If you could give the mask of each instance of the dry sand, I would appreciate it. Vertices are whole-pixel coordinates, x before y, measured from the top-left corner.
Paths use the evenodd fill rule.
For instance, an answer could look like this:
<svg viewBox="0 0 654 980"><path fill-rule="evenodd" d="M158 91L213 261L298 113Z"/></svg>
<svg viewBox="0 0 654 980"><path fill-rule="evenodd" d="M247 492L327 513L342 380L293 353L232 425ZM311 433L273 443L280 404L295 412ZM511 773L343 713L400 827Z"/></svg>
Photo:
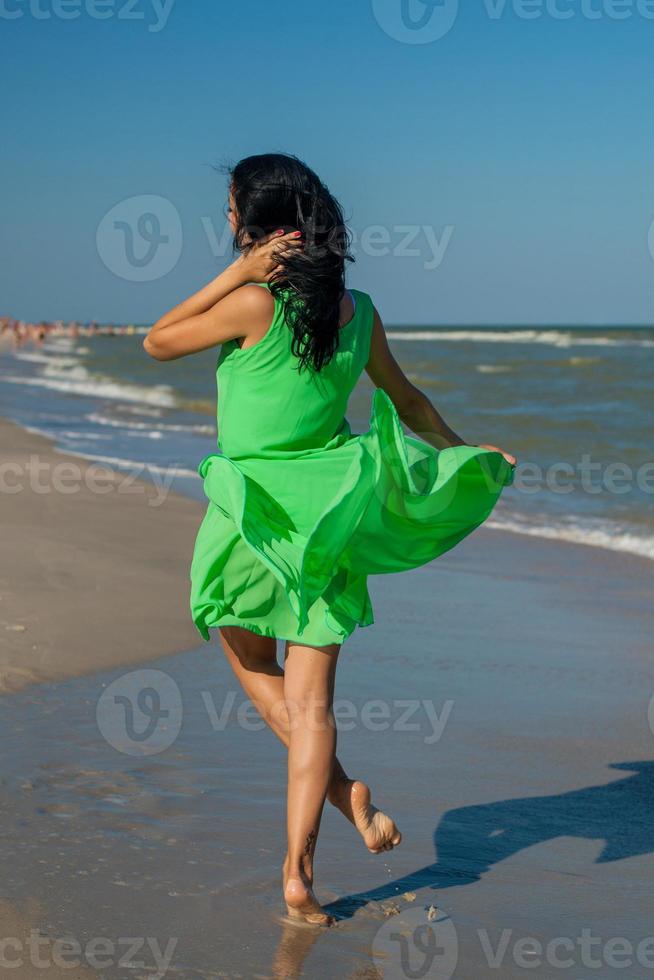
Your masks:
<svg viewBox="0 0 654 980"><path fill-rule="evenodd" d="M3 544L3 559L0 574L0 691L14 691L33 680L50 680L84 674L112 666L130 665L202 644L191 621L188 606L188 572L195 534L203 513L200 505L170 492L159 506L159 490L145 482L127 483L124 475L95 467L78 458L54 452L49 441L0 418L0 445L2 449L0 526Z"/></svg>

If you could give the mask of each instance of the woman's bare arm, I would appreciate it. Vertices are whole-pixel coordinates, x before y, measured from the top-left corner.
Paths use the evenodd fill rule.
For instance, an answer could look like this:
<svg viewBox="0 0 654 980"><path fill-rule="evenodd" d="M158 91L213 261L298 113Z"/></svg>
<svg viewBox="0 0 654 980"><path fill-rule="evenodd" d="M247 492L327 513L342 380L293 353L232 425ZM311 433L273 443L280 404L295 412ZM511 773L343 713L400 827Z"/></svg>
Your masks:
<svg viewBox="0 0 654 980"><path fill-rule="evenodd" d="M391 352L380 316L375 309L370 354L366 370L376 387L381 388L387 393L394 405L402 422L417 435L436 448L441 449L468 444L456 432L452 430L424 393L409 381ZM510 464L515 465L515 458L494 446L484 446L480 448L501 452Z"/></svg>
<svg viewBox="0 0 654 980"><path fill-rule="evenodd" d="M365 369L376 387L381 388L387 393L394 405L402 421L415 433L435 447L439 449L457 445L466 445L465 441L450 428L423 392L410 382L391 352L380 316L375 310L369 361Z"/></svg>
<svg viewBox="0 0 654 980"><path fill-rule="evenodd" d="M208 349L239 337L249 338L250 334L256 330L261 337L270 324L275 303L270 294L259 286L241 284L204 312L169 321L165 318L157 322L144 339L144 349L154 359L162 361L173 360Z"/></svg>
<svg viewBox="0 0 654 980"><path fill-rule="evenodd" d="M157 321L146 336L143 348L156 360L172 360L195 353L240 337L259 339L269 326L274 304L269 292L250 284L267 282L279 265L275 254L281 249L298 246L297 233L285 234L279 232L274 235L268 236L245 254L241 255L225 270L202 289L176 306Z"/></svg>

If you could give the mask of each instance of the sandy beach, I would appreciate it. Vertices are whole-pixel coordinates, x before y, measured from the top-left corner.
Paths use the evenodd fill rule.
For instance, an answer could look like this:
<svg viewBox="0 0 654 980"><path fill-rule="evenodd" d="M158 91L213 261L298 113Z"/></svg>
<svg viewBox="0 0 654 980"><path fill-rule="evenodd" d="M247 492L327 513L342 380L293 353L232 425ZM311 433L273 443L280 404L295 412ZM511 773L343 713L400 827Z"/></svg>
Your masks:
<svg viewBox="0 0 654 980"><path fill-rule="evenodd" d="M6 763L0 793L3 890L0 925L26 978L40 974L27 947L30 930L39 930L51 977L74 960L78 976L219 978L455 977L647 976L652 974L653 762L651 561L592 548L481 529L447 557L412 573L370 580L377 625L357 633L342 652L336 694L340 756L351 774L369 780L380 805L392 812L404 834L403 845L389 856L368 855L342 816L326 808L317 856L317 893L339 920L328 932L290 925L282 916L278 874L284 846L284 751L248 706L217 649L196 640L186 613L187 562L202 507L171 494L160 508L147 508L147 495L75 494L15 493L3 497L3 534L10 550L2 588L4 687L24 687L3 697L0 730ZM56 464L65 459L41 440L5 423L0 431L6 457L23 464L31 452ZM419 939L427 922L436 943L428 963Z"/></svg>
<svg viewBox="0 0 654 980"><path fill-rule="evenodd" d="M29 681L60 679L114 666L131 664L194 646L199 638L188 617L188 566L201 509L197 504L143 481L133 481L125 475L55 451L49 441L0 418L0 444L2 448L2 507L0 517L3 546L3 564L0 581L0 691L16 690Z"/></svg>

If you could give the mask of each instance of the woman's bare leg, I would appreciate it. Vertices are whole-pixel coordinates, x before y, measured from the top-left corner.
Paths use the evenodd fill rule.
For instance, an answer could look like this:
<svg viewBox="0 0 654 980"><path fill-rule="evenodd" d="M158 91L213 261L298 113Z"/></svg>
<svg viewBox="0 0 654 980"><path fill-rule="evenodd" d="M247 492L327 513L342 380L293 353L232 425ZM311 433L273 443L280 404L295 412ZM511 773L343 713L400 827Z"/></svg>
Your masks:
<svg viewBox="0 0 654 980"><path fill-rule="evenodd" d="M265 721L285 746L289 745L289 718L284 696L284 672L277 662L275 639L260 636L240 627L223 627L220 631L222 645L227 658L242 687ZM361 834L368 849L374 854L389 850L401 842L401 835L391 818L372 805L370 791L367 785L357 780L349 779L339 761L335 757L327 795L328 800L345 815Z"/></svg>
<svg viewBox="0 0 654 980"><path fill-rule="evenodd" d="M323 808L332 775L336 744L336 727L333 712L334 680L340 646L314 647L288 643L286 650L284 692L289 718L287 821L288 849L284 872L284 895L289 913L316 924L329 924L332 919L323 912L313 894L313 862Z"/></svg>

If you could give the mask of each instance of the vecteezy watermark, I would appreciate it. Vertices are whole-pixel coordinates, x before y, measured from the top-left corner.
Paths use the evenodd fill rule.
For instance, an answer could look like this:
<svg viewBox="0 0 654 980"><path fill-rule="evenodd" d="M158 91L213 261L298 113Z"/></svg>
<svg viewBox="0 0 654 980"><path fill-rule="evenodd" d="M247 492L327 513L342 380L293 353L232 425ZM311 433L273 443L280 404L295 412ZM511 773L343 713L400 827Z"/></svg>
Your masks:
<svg viewBox="0 0 654 980"><path fill-rule="evenodd" d="M438 228L430 224L407 224L388 225L379 224L369 225L360 229L349 227L348 232L353 256L362 255L372 258L390 256L396 258L422 259L423 268L428 271L433 271L441 266L451 242L456 226L449 224ZM201 221L210 250L214 258L222 258L229 254L232 244L232 233L228 223L224 223L219 233L211 217L203 216ZM328 240L325 248L331 247Z"/></svg>
<svg viewBox="0 0 654 980"><path fill-rule="evenodd" d="M495 934L483 928L466 933L466 957L479 965L485 975L495 970L500 977L509 965L528 971L547 969L558 974L566 970L621 970L637 968L654 971L654 935L635 942L625 937L602 938L587 927L574 936L557 936L547 940L538 937L519 935L512 929L506 928ZM396 914L390 916L376 933L372 946L373 960L386 980L406 980L418 978L433 980L451 980L458 966L461 942L454 924L447 914L433 907L423 908L394 909Z"/></svg>
<svg viewBox="0 0 654 980"><path fill-rule="evenodd" d="M388 36L397 41L409 44L429 44L443 38L454 26L458 13L458 0L371 0L375 18L380 26Z"/></svg>
<svg viewBox="0 0 654 980"><path fill-rule="evenodd" d="M509 13L520 20L531 21L546 18L557 21L567 21L577 17L588 21L607 20L621 21L637 17L649 21L654 21L654 0L478 0L482 12L492 21L498 21ZM419 45L432 43L446 36L454 27L458 14L458 0L372 0L373 14L380 27L392 39L402 43Z"/></svg>
<svg viewBox="0 0 654 980"><path fill-rule="evenodd" d="M453 225L444 226L441 231L430 225L407 224L388 227L381 225L374 225L364 228L359 236L355 229L351 230L353 255L359 253L371 257L417 258L423 260L423 268L428 271L433 271L441 266L455 230Z"/></svg>
<svg viewBox="0 0 654 980"><path fill-rule="evenodd" d="M553 20L565 21L580 17L590 21L595 21L603 19L622 21L638 16L646 20L654 20L654 2L650 0L483 0L483 5L489 19L498 20L508 11L512 12L517 18L525 20L534 20L548 17Z"/></svg>
<svg viewBox="0 0 654 980"><path fill-rule="evenodd" d="M125 673L108 685L99 698L96 708L96 718L99 730L109 745L123 754L131 756L150 756L163 752L175 742L181 729L183 714L182 698L178 685L171 676L163 671L152 669L144 669Z"/></svg>
<svg viewBox="0 0 654 980"><path fill-rule="evenodd" d="M256 733L275 721L289 732L301 725L308 730L319 731L336 724L340 731L350 731L359 726L371 732L422 733L423 742L430 746L440 741L453 711L455 701L447 700L438 708L432 700L420 699L368 700L359 705L349 699L337 698L330 713L326 703L317 699L301 706L288 699L281 699L271 706L243 698L237 705L237 691L228 691L219 705L210 693L205 690L199 693L210 727L214 733L225 731L230 724L235 724L244 731ZM154 668L126 672L112 682L100 695L96 709L96 719L101 734L112 747L121 753L136 756L158 754L170 747L180 734L183 717L183 704L179 686L169 674Z"/></svg>
<svg viewBox="0 0 654 980"><path fill-rule="evenodd" d="M372 946L373 961L385 980L406 980L410 978L436 980L450 980L454 975L458 962L459 947L457 932L452 920L444 913L432 907L428 909L420 908L409 908L390 915L375 935Z"/></svg>
<svg viewBox="0 0 654 980"><path fill-rule="evenodd" d="M432 700L422 699L367 700L360 705L349 699L337 698L333 705L333 715L338 731L351 731L358 727L377 733L389 731L396 733L424 733L423 742L428 745L436 744L442 737L454 707L454 700L446 700L439 710ZM275 705L265 708L257 702L243 700L236 706L236 693L232 691L227 693L221 705L217 706L210 692L204 691L201 696L214 733L225 730L232 719L243 730L255 732L265 728L264 713L273 720L278 719L284 728L291 731L301 723L310 730L320 731L326 727L324 702L309 703L301 712L298 706L287 699L281 699Z"/></svg>
<svg viewBox="0 0 654 980"><path fill-rule="evenodd" d="M99 257L110 272L123 279L135 282L150 282L163 278L175 268L182 254L184 237L179 210L169 199L155 195L137 195L117 203L101 218L96 233L96 244ZM442 266L456 227L450 223L439 227L429 224L406 223L390 225L376 224L359 228L346 227L322 228L314 224L311 229L313 249L343 255L346 240L353 256L362 255L373 258L389 256L399 259L419 260L426 271L434 271ZM220 227L211 216L200 216L200 221L212 258L221 259L233 253L233 234L228 222L224 221ZM254 240L267 233L259 227L247 229Z"/></svg>
<svg viewBox="0 0 654 980"><path fill-rule="evenodd" d="M166 198L155 195L141 195L126 199L116 204L101 220L96 233L96 244L98 253L105 266L118 277L133 282L148 282L162 278L175 268L182 253L183 241L182 223L177 208Z"/></svg>
<svg viewBox="0 0 654 980"><path fill-rule="evenodd" d="M53 968L72 971L83 966L96 970L104 970L112 968L137 971L141 976L145 972L151 980L163 980L169 969L178 942L178 938L169 938L164 948L156 937L125 937L114 940L103 936L93 937L83 943L73 937L52 938L35 930L31 930L25 937L0 935L0 969L6 971L19 970L19 976L24 976L26 967L45 971Z"/></svg>
<svg viewBox="0 0 654 980"><path fill-rule="evenodd" d="M546 941L536 937L516 935L513 929L504 929L497 935L491 935L488 930L476 930L476 936L488 968L500 971L506 965L507 959L519 968L527 970L541 969L545 966L557 971L586 969L591 970L610 969L621 970L638 967L654 971L654 936L648 936L636 943L625 937L612 937L607 940L594 934L592 929L584 928L577 936L558 936Z"/></svg>
<svg viewBox="0 0 654 980"><path fill-rule="evenodd" d="M166 27L176 0L0 0L0 20L14 21L27 17L40 21L56 19L64 21L70 21L85 16L93 20L104 21L110 19L146 24L149 33L158 33Z"/></svg>
<svg viewBox="0 0 654 980"><path fill-rule="evenodd" d="M25 462L6 460L0 463L0 494L14 495L26 491L39 495L58 494L69 496L85 490L97 495L105 495L111 493L139 495L146 495L148 507L158 507L166 500L175 476L188 472L174 466L161 467L146 463L130 463L128 470L118 471L94 462L81 464L68 459L57 462L42 458L37 454L30 454Z"/></svg>
<svg viewBox="0 0 654 980"><path fill-rule="evenodd" d="M624 462L615 460L606 464L593 460L590 454L583 454L579 460L574 463L567 461L558 461L544 467L532 462L517 463L513 485L519 493L534 494L545 490L553 494L569 494L576 491L595 496L605 494L623 496L632 492L636 489L643 493L654 494L654 460L644 461L637 469Z"/></svg>

